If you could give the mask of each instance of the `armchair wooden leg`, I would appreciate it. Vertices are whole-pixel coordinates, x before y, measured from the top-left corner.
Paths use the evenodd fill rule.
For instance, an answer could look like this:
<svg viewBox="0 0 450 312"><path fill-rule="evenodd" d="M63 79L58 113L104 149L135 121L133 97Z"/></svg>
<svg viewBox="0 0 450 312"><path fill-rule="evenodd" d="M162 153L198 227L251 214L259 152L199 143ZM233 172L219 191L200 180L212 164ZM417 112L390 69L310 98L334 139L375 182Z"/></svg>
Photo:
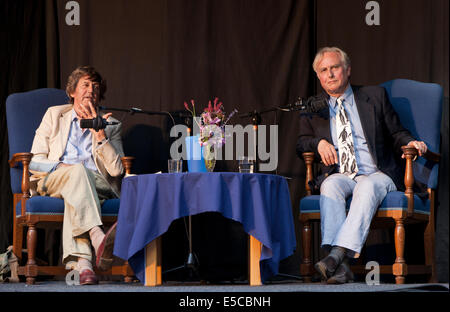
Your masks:
<svg viewBox="0 0 450 312"><path fill-rule="evenodd" d="M13 235L13 252L19 260L22 259L23 238L23 231L24 231L23 227L16 224L14 224Z"/></svg>
<svg viewBox="0 0 450 312"><path fill-rule="evenodd" d="M30 285L35 283L36 276L38 275L38 268L36 264L35 256L37 240L37 233L36 229L35 224L28 224L27 239L27 244L28 258L27 263L25 268L26 284Z"/></svg>
<svg viewBox="0 0 450 312"><path fill-rule="evenodd" d="M22 194L14 194L13 201L13 211L14 209L13 218L13 252L20 262L21 258L22 260L23 238L24 234L23 236L24 229L23 224L19 224L15 211L17 205L20 201L22 197Z"/></svg>
<svg viewBox="0 0 450 312"><path fill-rule="evenodd" d="M307 222L303 222L302 235L302 240L303 258L302 262L300 266L300 273L303 278L305 282L311 282L311 278L313 273L313 269L311 257L311 225L309 221L305 221Z"/></svg>
<svg viewBox="0 0 450 312"><path fill-rule="evenodd" d="M393 265L393 273L395 276L396 284L405 284L405 277L407 274L407 265L404 258L405 236L404 219L400 218L401 219L395 219L396 226L395 229L395 245L396 257L395 262Z"/></svg>
<svg viewBox="0 0 450 312"><path fill-rule="evenodd" d="M126 283L130 283L132 282L134 273L133 272L127 260L124 264L124 272L123 274L124 278L124 282Z"/></svg>

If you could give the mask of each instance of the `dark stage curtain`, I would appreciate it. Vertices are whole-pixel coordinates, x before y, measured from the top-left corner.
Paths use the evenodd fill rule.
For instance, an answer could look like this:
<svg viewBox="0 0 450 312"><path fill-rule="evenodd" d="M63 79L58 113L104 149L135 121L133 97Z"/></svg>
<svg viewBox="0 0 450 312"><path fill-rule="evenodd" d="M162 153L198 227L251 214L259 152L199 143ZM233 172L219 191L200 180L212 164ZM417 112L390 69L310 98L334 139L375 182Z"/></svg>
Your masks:
<svg viewBox="0 0 450 312"><path fill-rule="evenodd" d="M439 83L444 89L445 96L449 97L448 58L448 37L449 33L448 16L448 0L421 1L417 0L378 1L380 9L380 25L374 25L370 26L366 24L366 16L371 10L365 8L367 1L343 0L339 1L325 0L316 0L316 10L317 46L335 45L340 47L349 54L352 62L352 83L366 85L375 85L396 78L414 79L419 81Z"/></svg>
<svg viewBox="0 0 450 312"><path fill-rule="evenodd" d="M7 94L43 87L64 87L68 76L75 67L86 64L94 65L107 79L108 89L104 106L119 108L137 107L149 111L183 111L183 101L194 99L201 110L211 98L220 97L228 113L235 107L239 114L291 103L299 96L307 97L320 88L311 67L315 51L325 45L335 45L344 49L352 59L352 82L356 84L377 84L395 78L405 78L442 84L446 98L443 114L442 141L441 190L448 189L448 61L448 0L377 1L380 5L380 26L368 26L365 22L367 1L295 0L229 0L155 0L77 1L80 8L80 25L68 26L65 19L68 12L65 0L31 2L3 1L1 14L2 77L0 90L1 120L0 126L1 154L0 251L12 243L11 198L9 186L8 151L4 107ZM304 165L295 154L298 126L298 113L271 113L262 115L262 124L278 124L278 167L276 173L293 178L289 181L298 245L295 254L282 262L280 272L298 274L301 257L301 239L298 221L298 204L304 193ZM171 120L165 117L115 112L115 116L123 122L124 137L130 142L139 142L140 150L124 146L129 156L151 155L137 160L136 173L146 173L167 170L166 160L169 155ZM448 281L448 193L440 191L437 215L437 257L440 280ZM237 171L236 162L222 161L217 164L218 170ZM251 124L251 119L234 116L230 124Z"/></svg>
<svg viewBox="0 0 450 312"><path fill-rule="evenodd" d="M0 82L0 144L1 148L0 161L0 252L4 252L7 246L12 245L12 196L10 187L8 158L9 158L8 142L6 126L5 105L7 96L12 93L29 91L37 88L50 87L60 88L59 71L59 59L56 5L56 1L47 0L45 1L2 1L0 5L0 13L1 27L0 40L1 66L2 70Z"/></svg>
<svg viewBox="0 0 450 312"><path fill-rule="evenodd" d="M105 106L128 108L133 106L152 111L184 111L183 101L196 100L197 111L203 110L209 100L219 96L229 114L234 108L239 109L239 114L287 104L300 96L305 97L311 93L311 29L312 7L309 1L191 1L176 0L162 1L136 1L115 1L113 6L110 1L79 1L81 15L80 26L67 26L63 17L66 12L63 1L58 3L61 59L61 78L63 82L74 67L87 63L95 65L108 81ZM152 157L138 172L154 172L167 169L170 124L166 118L159 116L116 114L123 122L125 136L139 139L144 150L151 145ZM299 199L303 192L302 165L294 152L298 126L296 113L270 113L262 116L262 124L279 124L278 174L296 178L289 182L294 205L293 210L297 221ZM236 161L222 162L217 165L218 170L238 171ZM230 124L251 124L250 118L242 119L236 116L230 120ZM298 267L300 258L292 257ZM129 151L135 157L139 151ZM149 133L154 133L154 140L149 137Z"/></svg>

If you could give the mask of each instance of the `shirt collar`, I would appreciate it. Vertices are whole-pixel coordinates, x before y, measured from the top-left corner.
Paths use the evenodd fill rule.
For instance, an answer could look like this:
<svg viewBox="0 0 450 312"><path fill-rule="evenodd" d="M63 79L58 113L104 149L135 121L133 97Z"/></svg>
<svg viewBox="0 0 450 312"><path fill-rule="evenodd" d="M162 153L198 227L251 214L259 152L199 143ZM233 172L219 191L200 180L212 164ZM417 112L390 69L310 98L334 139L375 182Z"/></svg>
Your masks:
<svg viewBox="0 0 450 312"><path fill-rule="evenodd" d="M77 115L74 109L72 109L71 118L72 121L77 121L78 119Z"/></svg>
<svg viewBox="0 0 450 312"><path fill-rule="evenodd" d="M353 105L353 101L350 100L350 98L353 93L350 83L348 86L345 91L339 98L343 99L347 104L352 105ZM329 101L330 105L335 109L337 104L337 98L332 96L330 96Z"/></svg>
<svg viewBox="0 0 450 312"><path fill-rule="evenodd" d="M71 118L73 124L75 121L76 127L76 128L81 129L81 130L83 134L89 129L83 128L81 128L80 123L80 119L78 118L76 113L74 109L72 109ZM88 130L88 136L90 132Z"/></svg>

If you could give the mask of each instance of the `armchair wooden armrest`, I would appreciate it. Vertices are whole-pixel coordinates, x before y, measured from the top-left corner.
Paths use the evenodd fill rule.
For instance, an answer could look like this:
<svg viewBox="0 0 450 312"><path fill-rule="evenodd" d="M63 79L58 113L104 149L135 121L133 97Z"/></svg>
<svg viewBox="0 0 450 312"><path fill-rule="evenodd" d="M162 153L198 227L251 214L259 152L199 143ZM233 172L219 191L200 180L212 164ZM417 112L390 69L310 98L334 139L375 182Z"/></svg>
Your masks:
<svg viewBox="0 0 450 312"><path fill-rule="evenodd" d="M405 190L405 195L408 200L408 204L407 215L412 217L414 210L414 196L413 187L414 181L413 166L413 162L416 158L418 154L417 148L410 146L402 146L401 148L405 156L406 161L406 165L404 178Z"/></svg>
<svg viewBox="0 0 450 312"><path fill-rule="evenodd" d="M9 161L8 161L11 168L17 167L18 163L21 162L25 167L25 162L28 166L30 161L33 155L32 153L15 153Z"/></svg>
<svg viewBox="0 0 450 312"><path fill-rule="evenodd" d="M313 176L313 165L315 156L314 152L303 152L302 155L305 162L306 167L306 171L305 188L307 196L308 196L312 195L312 191L309 185L309 181L312 181L314 177Z"/></svg>
<svg viewBox="0 0 450 312"><path fill-rule="evenodd" d="M127 175L131 174L131 171L132 163L135 158L136 157L129 156L125 156L121 158L122 163L125 170L125 175Z"/></svg>
<svg viewBox="0 0 450 312"><path fill-rule="evenodd" d="M402 146L401 148L405 156L406 162L405 174L404 178L405 188L405 195L408 199L408 206L407 215L412 217L414 210L414 196L413 187L414 181L413 166L413 162L418 157L418 152L416 148L411 146ZM425 158L432 161L436 162L440 162L440 154L435 153L428 151L422 156Z"/></svg>
<svg viewBox="0 0 450 312"><path fill-rule="evenodd" d="M411 146L402 146L403 153L405 154L406 164L404 180L405 186L405 195L408 199L408 216L412 216L414 209L414 195L413 188L414 180L413 167L412 165L418 154L417 149ZM315 156L314 152L306 152L302 154L306 167L305 191L308 196L312 194L312 191L309 185L309 181L313 180L313 165ZM427 159L435 162L439 162L442 155L428 151L422 156Z"/></svg>
<svg viewBox="0 0 450 312"><path fill-rule="evenodd" d="M428 150L427 151L423 157L434 162L439 163L440 161L441 155L437 153L432 152Z"/></svg>
<svg viewBox="0 0 450 312"><path fill-rule="evenodd" d="M29 166L30 162L33 155L32 153L15 153L12 158L8 161L11 168L17 167L18 162L21 162L23 166L22 182L21 187L22 191L21 206L21 215L24 216L26 212L26 201L30 196L30 187Z"/></svg>
<svg viewBox="0 0 450 312"><path fill-rule="evenodd" d="M21 206L21 214L23 217L26 213L26 205L25 203L28 198L30 198L30 186L29 167L33 154L31 153L17 153L12 156L12 158L8 161L11 168L17 167L18 163L21 162L23 166L22 182L21 187L22 191ZM125 169L125 174L130 174L131 172L132 163L135 157L127 156L129 157L122 157L121 160L123 165Z"/></svg>

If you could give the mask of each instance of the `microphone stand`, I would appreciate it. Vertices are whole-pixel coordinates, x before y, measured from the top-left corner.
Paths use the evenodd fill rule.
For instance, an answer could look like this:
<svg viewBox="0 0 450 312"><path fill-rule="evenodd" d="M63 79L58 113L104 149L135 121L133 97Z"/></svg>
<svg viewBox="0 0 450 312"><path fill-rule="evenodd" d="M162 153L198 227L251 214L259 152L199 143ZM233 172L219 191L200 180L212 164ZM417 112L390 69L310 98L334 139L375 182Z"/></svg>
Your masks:
<svg viewBox="0 0 450 312"><path fill-rule="evenodd" d="M186 261L184 265L165 271L165 273L170 272L181 269L186 268L188 271L189 278L193 279L195 277L199 276L198 270L199 264L197 260L197 256L193 253L192 240L192 217L190 214L188 217L188 235L189 253ZM188 127L188 132L187 136L191 136L191 130L193 126L193 121L189 113L189 117L181 116L185 118L185 123ZM186 222L185 225L186 228ZM185 223L185 218L184 221Z"/></svg>
<svg viewBox="0 0 450 312"><path fill-rule="evenodd" d="M187 118L192 117L192 115L188 113L184 112L177 112L171 113L167 111L153 111L141 110L143 109L133 107L128 109L122 108L115 108L102 106L98 106L99 110L106 110L115 111L128 112L132 114L132 115L136 113L141 113L149 115L169 115L173 120L173 116L175 116L181 118Z"/></svg>
<svg viewBox="0 0 450 312"><path fill-rule="evenodd" d="M280 110L288 112L298 110L298 106L297 102L294 104L290 104L286 106L282 107L274 107L260 111L255 110L238 116L241 118L251 117L252 122L253 126L254 146L254 150L255 168L255 172L259 171L258 145L258 125L261 123L262 119L261 115L267 113Z"/></svg>
<svg viewBox="0 0 450 312"><path fill-rule="evenodd" d="M192 242L192 224L191 215L189 215L188 218L188 235L189 253L186 261L183 265L164 271L163 274L176 271L182 269L187 269L189 279L193 280L192 279L199 276L198 269L199 264L197 260L197 256L193 253ZM186 228L186 226L185 217L184 222Z"/></svg>
<svg viewBox="0 0 450 312"><path fill-rule="evenodd" d="M188 274L191 279L195 276L198 276L198 263L197 258L193 252L192 243L192 223L191 214L188 217L188 230L187 237L188 235L189 253L186 261L183 265L164 271L163 274L186 268L188 270ZM98 108L101 110L105 110L127 112L132 113L130 114L141 113L151 115L168 115L173 119L173 115L180 118L184 118L185 123L188 127L188 135L190 135L192 124L192 116L190 113L182 112L178 112L174 113L157 111L148 111L133 107L129 109L119 108L114 108L99 106ZM185 229L186 227L186 222L184 217Z"/></svg>
<svg viewBox="0 0 450 312"><path fill-rule="evenodd" d="M255 173L259 171L259 167L258 148L258 127L262 120L261 115L262 114L266 112L267 111L263 111L259 112L255 110L254 111L244 114L239 115L240 118L251 117L251 119L253 127L253 134L254 140L253 144L254 154L253 154L255 162L255 166L254 171Z"/></svg>
<svg viewBox="0 0 450 312"><path fill-rule="evenodd" d="M172 115L168 112L160 111L148 111L133 107L128 109L122 108L114 108L110 107L98 106L99 110L118 111L124 112L128 112L132 114L138 113L142 113L150 115Z"/></svg>

